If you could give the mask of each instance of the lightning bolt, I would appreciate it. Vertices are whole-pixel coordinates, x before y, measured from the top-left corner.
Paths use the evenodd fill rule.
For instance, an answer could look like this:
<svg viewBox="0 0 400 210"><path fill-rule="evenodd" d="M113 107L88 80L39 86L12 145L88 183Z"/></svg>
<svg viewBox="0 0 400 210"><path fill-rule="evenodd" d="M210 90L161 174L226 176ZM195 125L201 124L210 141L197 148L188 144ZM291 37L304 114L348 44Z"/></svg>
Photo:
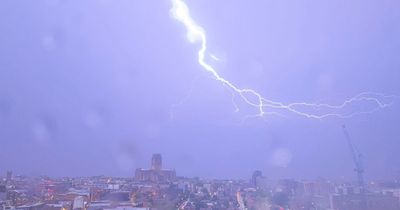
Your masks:
<svg viewBox="0 0 400 210"><path fill-rule="evenodd" d="M212 65L206 62L206 55L217 61L220 60L212 54L207 54L207 37L204 29L193 20L188 7L184 0L172 0L172 8L170 12L173 18L177 20L183 24L187 31L187 37L190 42L195 43L200 43L201 46L198 52L198 63L208 72L212 75L214 79L220 82L231 90L233 95L232 100L234 103L233 96L238 95L247 104L257 109L258 113L257 116L263 116L267 114L280 114L276 112L265 111L268 109L271 110L284 110L294 114L308 118L317 119L321 119L329 117L350 118L356 115L365 114L369 114L391 105L393 103L385 103L378 99L384 99L398 97L393 95L386 95L378 93L366 92L361 93L349 99L338 105L332 105L325 103L313 103L299 102L287 104L280 102L267 99L255 90L247 88L240 88L230 81L221 76ZM369 102L374 104L374 108L360 112L353 112L349 114L341 114L336 112L356 102ZM300 111L305 108L326 109L328 112L320 114L315 114L303 111ZM238 106L234 104L237 111L238 111Z"/></svg>

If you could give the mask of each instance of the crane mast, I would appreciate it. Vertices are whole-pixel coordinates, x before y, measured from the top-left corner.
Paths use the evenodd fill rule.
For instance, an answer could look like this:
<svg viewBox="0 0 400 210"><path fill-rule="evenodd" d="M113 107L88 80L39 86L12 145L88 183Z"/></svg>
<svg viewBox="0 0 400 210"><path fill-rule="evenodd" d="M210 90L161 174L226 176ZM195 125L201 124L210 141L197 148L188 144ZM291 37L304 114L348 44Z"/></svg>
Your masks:
<svg viewBox="0 0 400 210"><path fill-rule="evenodd" d="M360 188L360 192L362 200L362 204L365 208L366 206L366 199L364 177L363 175L364 171L362 160L362 155L356 148L352 142L349 134L345 125L342 125L342 128L347 141L347 143L351 153L353 161L355 165L355 169L354 169L357 174L358 187Z"/></svg>

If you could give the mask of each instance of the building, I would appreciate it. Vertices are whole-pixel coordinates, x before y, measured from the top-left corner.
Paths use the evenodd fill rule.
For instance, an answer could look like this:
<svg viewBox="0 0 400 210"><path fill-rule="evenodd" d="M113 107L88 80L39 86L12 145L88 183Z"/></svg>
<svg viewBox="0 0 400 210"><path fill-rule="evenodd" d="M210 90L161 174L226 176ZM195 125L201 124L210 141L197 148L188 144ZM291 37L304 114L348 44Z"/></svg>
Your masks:
<svg viewBox="0 0 400 210"><path fill-rule="evenodd" d="M266 190L269 186L267 178L264 176L263 176L261 171L257 170L258 171L254 171L251 178L251 183L252 187L256 188L257 189L261 189Z"/></svg>
<svg viewBox="0 0 400 210"><path fill-rule="evenodd" d="M6 176L6 183L9 184L11 183L12 179L12 171L7 171Z"/></svg>
<svg viewBox="0 0 400 210"><path fill-rule="evenodd" d="M81 210L85 209L85 198L81 196L77 196L77 198L76 196L73 202L73 210Z"/></svg>
<svg viewBox="0 0 400 210"><path fill-rule="evenodd" d="M254 171L252 176L251 183L253 186L254 187L256 188L258 183L257 182L260 177L262 177L262 172L258 170L256 171Z"/></svg>
<svg viewBox="0 0 400 210"><path fill-rule="evenodd" d="M148 182L158 182L156 183L165 182L169 182L175 180L176 176L176 174L175 170L172 170L162 169L162 158L160 154L154 154L152 157L151 164L151 168L149 169L142 169L140 168L136 169L135 174L135 178L137 181Z"/></svg>
<svg viewBox="0 0 400 210"><path fill-rule="evenodd" d="M162 158L160 154L154 154L152 157L151 165L151 169L154 170L161 170L162 168Z"/></svg>
<svg viewBox="0 0 400 210"><path fill-rule="evenodd" d="M7 199L7 190L5 185L0 185L0 202L8 200Z"/></svg>
<svg viewBox="0 0 400 210"><path fill-rule="evenodd" d="M349 193L347 194L332 194L330 197L330 205L332 210L399 210L400 208L398 200L395 196L388 194L377 194L379 193L371 194L366 195L367 204L367 208L365 209L362 204L362 199L361 194L357 193Z"/></svg>

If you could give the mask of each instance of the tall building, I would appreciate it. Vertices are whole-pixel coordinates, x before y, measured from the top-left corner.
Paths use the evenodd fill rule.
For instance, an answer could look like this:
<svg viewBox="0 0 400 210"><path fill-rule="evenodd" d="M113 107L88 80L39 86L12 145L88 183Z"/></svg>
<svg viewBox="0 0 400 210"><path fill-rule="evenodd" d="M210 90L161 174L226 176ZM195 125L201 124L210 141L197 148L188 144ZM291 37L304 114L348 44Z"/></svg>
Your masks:
<svg viewBox="0 0 400 210"><path fill-rule="evenodd" d="M0 204L2 201L6 201L6 197L7 199L6 194L7 196L6 192L7 194L6 185L0 185Z"/></svg>
<svg viewBox="0 0 400 210"><path fill-rule="evenodd" d="M7 171L6 176L6 181L7 183L11 182L12 178L12 171Z"/></svg>
<svg viewBox="0 0 400 210"><path fill-rule="evenodd" d="M258 171L254 171L251 178L251 183L252 187L256 188L257 189L262 189L266 190L269 186L267 178L263 176L261 171L257 170Z"/></svg>
<svg viewBox="0 0 400 210"><path fill-rule="evenodd" d="M149 169L142 169L140 168L136 169L135 174L135 178L137 181L148 182L158 182L156 183L164 182L169 182L175 180L176 176L176 174L175 170L162 169L162 158L160 154L155 154L152 156L151 163L151 168Z"/></svg>
<svg viewBox="0 0 400 210"><path fill-rule="evenodd" d="M153 154L151 164L151 169L154 170L161 170L162 168L162 159L161 154Z"/></svg>
<svg viewBox="0 0 400 210"><path fill-rule="evenodd" d="M256 171L254 171L251 179L251 185L252 183L253 187L257 187L258 182L257 184L257 182L260 177L262 177L262 172L258 170Z"/></svg>

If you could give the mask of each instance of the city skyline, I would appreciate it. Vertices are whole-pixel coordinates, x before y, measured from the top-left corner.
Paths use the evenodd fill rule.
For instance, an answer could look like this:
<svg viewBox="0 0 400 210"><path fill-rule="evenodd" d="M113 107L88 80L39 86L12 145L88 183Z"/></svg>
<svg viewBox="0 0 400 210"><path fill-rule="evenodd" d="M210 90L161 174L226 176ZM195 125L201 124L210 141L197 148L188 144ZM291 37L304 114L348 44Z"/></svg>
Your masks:
<svg viewBox="0 0 400 210"><path fill-rule="evenodd" d="M38 177L14 176L12 171L7 171L5 178L0 179L0 205L3 209L14 210L118 210L167 210L171 209L188 210L288 210L400 210L400 179L381 181L379 180L368 182L361 186L354 182L342 180L331 180L320 177L316 179L306 180L287 179L283 178L276 180L269 179L260 171L256 170L247 180L223 179L205 179L197 177L187 177L177 176L175 170L163 169L162 154L153 154L150 163L150 169L136 169L134 177L111 177L103 176L81 177L66 177L56 178L45 176Z"/></svg>

